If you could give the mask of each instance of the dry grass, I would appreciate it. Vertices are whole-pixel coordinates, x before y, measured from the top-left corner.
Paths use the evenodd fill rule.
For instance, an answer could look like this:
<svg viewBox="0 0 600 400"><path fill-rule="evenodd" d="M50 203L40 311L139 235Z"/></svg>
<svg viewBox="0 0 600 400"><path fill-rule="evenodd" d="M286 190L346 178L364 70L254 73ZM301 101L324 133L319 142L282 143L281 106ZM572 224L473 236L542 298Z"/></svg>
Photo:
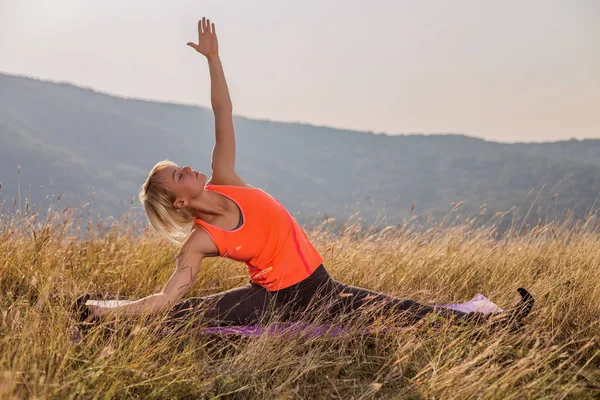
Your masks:
<svg viewBox="0 0 600 400"><path fill-rule="evenodd" d="M338 281L426 303L466 301L480 291L504 308L518 301L517 286L527 287L537 300L524 328L517 333L445 324L437 331L422 323L404 332L363 336L351 333L337 338L267 337L245 338L180 335L167 337L159 335L159 318L138 318L97 325L80 337L74 332L69 308L73 299L81 293L103 293L136 299L159 291L172 271L178 247L148 230L129 228L122 222L108 227L98 223L92 240L79 240L73 232L82 218L73 216L77 209L67 208L59 212L49 211L42 222L39 212L26 210L20 217L3 213L0 225L0 398L295 398L518 399L591 399L600 397L600 236L595 218L570 228L552 222L520 235L509 234L500 240L493 239L493 227L474 229L469 221L454 227L440 225L423 232L395 227L377 233L361 232L350 220L346 230L336 235L328 233L326 224L309 233L332 276ZM241 285L248 280L244 266L225 259L207 259L189 296L203 296Z"/></svg>

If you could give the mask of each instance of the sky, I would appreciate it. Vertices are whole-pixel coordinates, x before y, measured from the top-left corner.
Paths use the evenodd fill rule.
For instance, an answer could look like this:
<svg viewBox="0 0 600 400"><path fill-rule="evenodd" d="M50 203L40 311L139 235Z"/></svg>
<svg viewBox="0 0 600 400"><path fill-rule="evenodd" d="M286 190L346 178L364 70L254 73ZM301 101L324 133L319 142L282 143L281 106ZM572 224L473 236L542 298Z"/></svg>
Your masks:
<svg viewBox="0 0 600 400"><path fill-rule="evenodd" d="M458 133L498 142L538 142L600 137L600 0L407 1L395 0L304 0L300 1L248 0L143 0L0 0L0 72L69 83L120 96L210 107L210 79L206 59L185 44L197 40L197 20L206 15L216 26L220 51L235 113L246 117L391 134L411 134Z"/></svg>

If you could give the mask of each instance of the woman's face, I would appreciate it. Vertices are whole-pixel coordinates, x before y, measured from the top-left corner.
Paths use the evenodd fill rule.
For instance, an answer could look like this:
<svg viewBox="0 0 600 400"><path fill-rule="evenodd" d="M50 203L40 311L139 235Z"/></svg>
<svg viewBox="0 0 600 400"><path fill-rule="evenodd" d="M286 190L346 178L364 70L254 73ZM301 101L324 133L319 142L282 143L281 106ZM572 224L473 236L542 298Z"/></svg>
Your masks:
<svg viewBox="0 0 600 400"><path fill-rule="evenodd" d="M178 200L185 200L189 201L200 196L204 190L207 179L206 175L195 171L190 166L180 167L175 165L166 167L160 172L162 181L166 184L167 188L176 194Z"/></svg>

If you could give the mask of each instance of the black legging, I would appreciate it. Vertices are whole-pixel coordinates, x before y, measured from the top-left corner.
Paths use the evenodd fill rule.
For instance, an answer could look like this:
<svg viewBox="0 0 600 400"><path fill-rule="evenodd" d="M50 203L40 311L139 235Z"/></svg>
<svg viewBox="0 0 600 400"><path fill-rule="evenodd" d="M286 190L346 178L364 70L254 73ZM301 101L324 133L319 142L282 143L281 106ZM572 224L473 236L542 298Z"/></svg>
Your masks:
<svg viewBox="0 0 600 400"><path fill-rule="evenodd" d="M405 325L414 323L430 312L449 318L455 317L460 320L466 319L468 314L453 310L423 305L413 301L397 298L365 289L344 284L333 280L321 264L309 277L298 283L282 290L271 292L259 285L250 282L243 286L205 297L188 299L178 304L169 312L168 320L171 324L180 322L184 323L199 322L206 326L241 325L253 325L266 323L270 317L275 314L284 321L297 321L307 318L311 320L318 318L319 322L332 321L341 315L349 316L366 313L371 322L380 312L393 312L398 322Z"/></svg>

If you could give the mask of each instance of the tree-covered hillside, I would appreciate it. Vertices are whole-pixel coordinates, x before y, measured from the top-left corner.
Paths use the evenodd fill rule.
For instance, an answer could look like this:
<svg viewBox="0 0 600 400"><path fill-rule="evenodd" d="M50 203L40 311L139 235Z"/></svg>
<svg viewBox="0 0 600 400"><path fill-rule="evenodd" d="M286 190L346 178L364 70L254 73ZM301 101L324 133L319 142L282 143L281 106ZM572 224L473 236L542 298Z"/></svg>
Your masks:
<svg viewBox="0 0 600 400"><path fill-rule="evenodd" d="M443 217L460 201L466 214L472 213L485 203L485 216L522 204L520 211L526 213L538 194L535 206L529 213L531 220L563 214L569 208L582 218L590 211L600 188L600 140L570 141L539 144L499 144L461 135L384 135L299 124L256 120L236 116L234 120L237 140L237 171L246 181L275 195L298 219L321 218L325 214L343 219L359 210L368 223L386 217L384 224L396 224L407 218L415 201L413 214ZM168 158L181 165L188 164L209 174L210 156L214 142L214 129L212 111L199 107L121 98L70 85L0 74L0 201L11 207L17 192L17 165L21 166L19 178L22 200L29 191L33 204L38 204L46 194L64 194L63 203L90 202L94 194L94 214L102 217L117 216L129 208L131 199L141 213L136 194L155 162Z"/></svg>

